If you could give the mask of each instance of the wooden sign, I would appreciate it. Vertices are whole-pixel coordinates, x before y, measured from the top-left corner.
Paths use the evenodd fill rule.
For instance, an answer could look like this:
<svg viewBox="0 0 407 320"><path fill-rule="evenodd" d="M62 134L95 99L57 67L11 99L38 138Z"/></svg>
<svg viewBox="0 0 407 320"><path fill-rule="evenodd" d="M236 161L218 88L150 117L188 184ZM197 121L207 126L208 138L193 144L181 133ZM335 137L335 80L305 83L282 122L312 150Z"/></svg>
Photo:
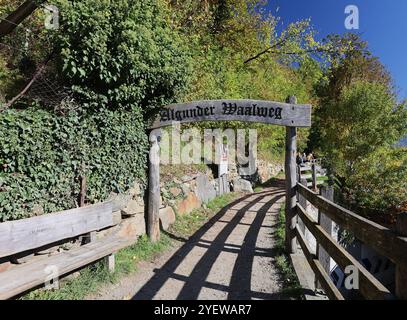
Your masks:
<svg viewBox="0 0 407 320"><path fill-rule="evenodd" d="M166 107L161 111L158 117L150 128L153 129L172 125L176 122L183 123L210 121L234 121L253 122L271 124L290 127L311 127L311 105L304 105L255 100L208 100L206 101L199 101L181 104L173 104Z"/></svg>

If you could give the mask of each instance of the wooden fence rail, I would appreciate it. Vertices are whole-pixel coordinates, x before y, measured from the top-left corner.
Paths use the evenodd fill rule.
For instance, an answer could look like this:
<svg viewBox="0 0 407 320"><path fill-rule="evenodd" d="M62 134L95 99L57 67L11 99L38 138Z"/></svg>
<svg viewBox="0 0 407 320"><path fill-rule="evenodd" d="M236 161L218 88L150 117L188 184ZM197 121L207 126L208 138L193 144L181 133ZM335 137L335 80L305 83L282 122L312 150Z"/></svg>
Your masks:
<svg viewBox="0 0 407 320"><path fill-rule="evenodd" d="M316 192L315 175L315 170L313 170L313 181L312 186L314 190L309 189L303 176L302 181L297 183L297 191L298 197L303 197L302 202L307 201L341 227L353 233L355 237L382 255L390 259L396 265L396 298L407 299L407 249L406 216L402 215L398 225L398 232L394 231L358 215L344 208L325 198ZM320 245L343 271L350 265L357 271L359 281L359 292L367 299L390 299L395 298L393 294L378 280L355 258L330 235L306 210L298 201L295 208L296 221L300 218L304 225L317 241L317 250ZM303 253L321 286L329 298L341 300L344 298L331 279L328 272L321 264L318 258L318 253L312 251L298 222L291 230L287 230L298 241Z"/></svg>

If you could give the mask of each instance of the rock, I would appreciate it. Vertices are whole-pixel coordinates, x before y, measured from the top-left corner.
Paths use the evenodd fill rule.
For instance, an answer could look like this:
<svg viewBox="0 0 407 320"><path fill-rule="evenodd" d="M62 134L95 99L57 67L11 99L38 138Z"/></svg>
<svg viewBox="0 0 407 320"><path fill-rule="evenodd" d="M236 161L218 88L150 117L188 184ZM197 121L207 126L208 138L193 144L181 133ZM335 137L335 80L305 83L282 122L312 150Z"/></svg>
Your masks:
<svg viewBox="0 0 407 320"><path fill-rule="evenodd" d="M119 228L118 235L125 238L136 239L140 236L146 234L146 225L144 217L144 214L138 214L130 218L123 220Z"/></svg>
<svg viewBox="0 0 407 320"><path fill-rule="evenodd" d="M182 190L180 188L176 187L173 187L169 189L169 190L172 195L172 196L176 198L177 197L181 194Z"/></svg>
<svg viewBox="0 0 407 320"><path fill-rule="evenodd" d="M184 195L188 195L191 190L190 185L185 183L186 184L182 184L181 187L182 191Z"/></svg>
<svg viewBox="0 0 407 320"><path fill-rule="evenodd" d="M237 178L233 179L233 190L236 192L243 192L252 193L254 192L252 186L250 182L241 178Z"/></svg>
<svg viewBox="0 0 407 320"><path fill-rule="evenodd" d="M196 178L197 184L196 193L199 199L204 203L208 203L208 202L216 197L216 191L212 183L210 182L208 177L204 175L201 175Z"/></svg>
<svg viewBox="0 0 407 320"><path fill-rule="evenodd" d="M177 211L179 215L189 214L191 212L195 209L199 208L201 206L201 202L197 196L194 193L190 192L187 197L178 204Z"/></svg>
<svg viewBox="0 0 407 320"><path fill-rule="evenodd" d="M135 182L132 187L128 190L129 195L134 196L140 195L141 193L141 189L139 183Z"/></svg>
<svg viewBox="0 0 407 320"><path fill-rule="evenodd" d="M164 208L165 207L163 198L164 197L160 196L160 209Z"/></svg>
<svg viewBox="0 0 407 320"><path fill-rule="evenodd" d="M126 216L130 216L138 214L144 214L145 210L144 203L140 203L136 200L130 200L127 205L122 211L122 214Z"/></svg>
<svg viewBox="0 0 407 320"><path fill-rule="evenodd" d="M111 193L108 198L107 201L113 202L112 203L113 207L113 211L123 210L128 204L132 197L130 194L121 194Z"/></svg>
<svg viewBox="0 0 407 320"><path fill-rule="evenodd" d="M110 228L105 229L97 232L96 235L96 239L101 239L108 236L116 233L121 228L118 225L117 226Z"/></svg>
<svg viewBox="0 0 407 320"><path fill-rule="evenodd" d="M10 261L6 261L2 262L0 260L0 273L8 270L12 267L12 263Z"/></svg>
<svg viewBox="0 0 407 320"><path fill-rule="evenodd" d="M69 242L63 244L59 249L61 249L67 251L77 248L81 246L81 241L78 240L76 241L77 240Z"/></svg>
<svg viewBox="0 0 407 320"><path fill-rule="evenodd" d="M160 209L159 213L161 225L163 229L164 230L168 230L168 229L172 223L173 224L176 220L176 217L174 211L171 207L165 207L167 208Z"/></svg>
<svg viewBox="0 0 407 320"><path fill-rule="evenodd" d="M34 216L40 216L44 214L44 210L43 207L37 204L35 204L32 209L31 211Z"/></svg>
<svg viewBox="0 0 407 320"><path fill-rule="evenodd" d="M268 163L264 162L265 161L258 160L257 166L258 170L259 180L260 178L260 183L264 183L268 181L271 177L271 176Z"/></svg>
<svg viewBox="0 0 407 320"><path fill-rule="evenodd" d="M186 175L181 178L181 179L183 183L188 182L194 179L193 178L193 177Z"/></svg>

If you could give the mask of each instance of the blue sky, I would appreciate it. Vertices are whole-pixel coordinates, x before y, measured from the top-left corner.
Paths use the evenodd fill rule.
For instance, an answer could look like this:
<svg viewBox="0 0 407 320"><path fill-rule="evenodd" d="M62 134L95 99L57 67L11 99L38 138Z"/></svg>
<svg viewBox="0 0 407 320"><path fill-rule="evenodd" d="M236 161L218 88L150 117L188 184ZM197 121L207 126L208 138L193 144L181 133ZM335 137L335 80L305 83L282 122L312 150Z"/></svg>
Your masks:
<svg viewBox="0 0 407 320"><path fill-rule="evenodd" d="M279 6L279 14L284 25L302 19L311 18L312 24L319 33L318 38L322 38L331 33L337 33L341 34L349 32L345 27L344 22L346 17L345 8L348 5L355 5L359 8L360 22L360 29L351 31L361 34L363 39L369 41L369 47L375 56L379 57L381 61L388 69L391 73L398 89L400 99L407 99L407 0L390 0L386 1L376 0L268 0L268 6L273 14Z"/></svg>

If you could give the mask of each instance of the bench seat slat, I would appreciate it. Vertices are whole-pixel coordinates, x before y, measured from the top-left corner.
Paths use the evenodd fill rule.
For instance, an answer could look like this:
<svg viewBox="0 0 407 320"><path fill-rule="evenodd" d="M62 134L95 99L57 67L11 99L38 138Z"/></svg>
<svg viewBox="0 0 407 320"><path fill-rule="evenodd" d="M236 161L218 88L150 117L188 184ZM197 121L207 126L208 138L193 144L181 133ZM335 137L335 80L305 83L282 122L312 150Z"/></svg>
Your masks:
<svg viewBox="0 0 407 320"><path fill-rule="evenodd" d="M4 257L25 251L38 248L62 240L74 237L114 225L112 213L112 203L103 203L86 207L73 209L55 213L14 221L0 223L0 257Z"/></svg>
<svg viewBox="0 0 407 320"><path fill-rule="evenodd" d="M18 266L6 272L0 273L0 299L8 299L24 292L34 287L44 284L48 275L45 270L49 266L56 267L61 276L78 269L113 253L134 243L136 239L131 239L113 235L77 248L61 253L57 255L43 258L36 261Z"/></svg>

